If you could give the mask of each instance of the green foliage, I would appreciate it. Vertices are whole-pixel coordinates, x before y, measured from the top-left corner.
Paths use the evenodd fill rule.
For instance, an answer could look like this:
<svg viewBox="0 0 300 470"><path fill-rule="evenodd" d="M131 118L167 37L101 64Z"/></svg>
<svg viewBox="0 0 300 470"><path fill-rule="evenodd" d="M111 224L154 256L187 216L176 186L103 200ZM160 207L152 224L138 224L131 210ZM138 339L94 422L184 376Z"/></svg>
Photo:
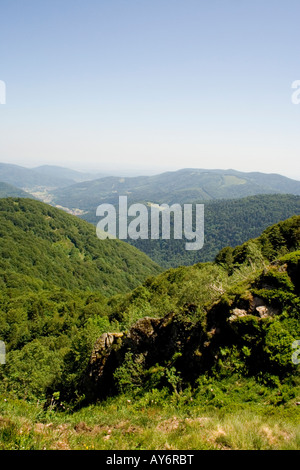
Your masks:
<svg viewBox="0 0 300 470"><path fill-rule="evenodd" d="M188 267L172 268L161 274L156 277L147 279L142 285L125 296L114 298L108 302L111 308L110 319L119 321L124 329L128 329L134 321L144 316L161 317L171 312L184 314L189 320L198 321L203 318L205 308L219 298L220 294L224 293L230 282L228 275L225 270L221 267L211 263L206 263Z"/></svg>
<svg viewBox="0 0 300 470"><path fill-rule="evenodd" d="M220 265L223 265L229 272L232 268L234 259L233 254L233 248L229 246L227 246L220 250L218 254L217 254L215 258L215 262Z"/></svg>
<svg viewBox="0 0 300 470"><path fill-rule="evenodd" d="M26 292L16 295L14 290L3 290L0 296L1 313L0 320L0 339L5 342L7 351L6 366L0 370L1 384L0 389L13 389L18 396L45 398L45 396L58 388L62 391L65 397L73 396L83 373L86 367L95 341L103 333L112 329L118 330L118 325L110 323L107 314L107 299L100 294L80 291L68 291L64 289L54 288L48 291L41 289L37 292Z"/></svg>
<svg viewBox="0 0 300 470"><path fill-rule="evenodd" d="M273 260L288 253L289 252L298 250L300 246L300 218L296 216L289 218L289 219L267 228L259 238L258 241L261 247L262 253L268 260Z"/></svg>
<svg viewBox="0 0 300 470"><path fill-rule="evenodd" d="M14 390L15 393L23 398L28 399L42 398L49 385L53 386L60 379L63 365L61 356L59 352L51 348L48 341L44 342L36 339L27 344L20 350L15 350L8 353L7 358L7 367L5 373L4 382L2 385Z"/></svg>
<svg viewBox="0 0 300 470"><path fill-rule="evenodd" d="M135 356L130 351L126 353L125 358L122 364L114 373L114 378L116 382L119 391L123 393L135 393L139 392L143 384L144 369L143 366L144 359L143 355Z"/></svg>
<svg viewBox="0 0 300 470"><path fill-rule="evenodd" d="M264 350L267 355L267 359L270 364L271 371L277 375L280 375L283 371L286 375L287 372L291 372L296 369L291 359L292 355L292 344L295 339L278 320L271 323L266 333L265 340Z"/></svg>

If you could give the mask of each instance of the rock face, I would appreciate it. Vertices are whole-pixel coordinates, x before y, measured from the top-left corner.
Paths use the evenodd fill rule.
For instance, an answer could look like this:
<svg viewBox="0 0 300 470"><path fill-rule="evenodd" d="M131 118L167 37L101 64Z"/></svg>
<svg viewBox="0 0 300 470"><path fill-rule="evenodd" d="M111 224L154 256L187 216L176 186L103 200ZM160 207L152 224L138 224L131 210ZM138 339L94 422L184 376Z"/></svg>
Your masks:
<svg viewBox="0 0 300 470"><path fill-rule="evenodd" d="M99 397L106 395L112 391L112 378L110 373L109 375L109 370L117 366L116 358L116 353L121 346L124 335L123 333L104 333L96 342L93 349L87 370L83 380L82 387L88 401L90 401Z"/></svg>
<svg viewBox="0 0 300 470"><path fill-rule="evenodd" d="M91 356L90 363L91 367L92 365L97 364L98 375L101 375L104 369L107 359L111 353L113 344L117 344L117 339L123 337L123 333L104 333L96 342ZM92 373L93 366L91 370Z"/></svg>

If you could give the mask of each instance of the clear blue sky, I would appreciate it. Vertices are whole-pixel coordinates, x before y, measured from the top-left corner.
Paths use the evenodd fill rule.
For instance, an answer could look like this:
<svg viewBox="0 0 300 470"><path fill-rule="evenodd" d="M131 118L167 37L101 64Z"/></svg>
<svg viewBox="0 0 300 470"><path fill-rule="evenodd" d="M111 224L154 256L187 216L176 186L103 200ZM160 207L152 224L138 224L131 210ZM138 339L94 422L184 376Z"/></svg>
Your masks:
<svg viewBox="0 0 300 470"><path fill-rule="evenodd" d="M208 168L233 168L244 171L276 172L300 179L300 105L291 104L292 82L300 79L300 0L45 0L0 0L0 80L5 81L7 89L6 105L0 105L0 161L33 166L41 164L57 164L77 168L96 168L101 171L117 168L133 168L141 172L189 167Z"/></svg>

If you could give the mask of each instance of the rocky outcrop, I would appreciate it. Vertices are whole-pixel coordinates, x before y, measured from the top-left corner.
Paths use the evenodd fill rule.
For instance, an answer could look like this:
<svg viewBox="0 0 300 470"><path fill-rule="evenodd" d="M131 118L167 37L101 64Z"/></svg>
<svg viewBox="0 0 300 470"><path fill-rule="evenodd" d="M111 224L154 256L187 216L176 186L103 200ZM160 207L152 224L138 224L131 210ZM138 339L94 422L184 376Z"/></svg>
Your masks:
<svg viewBox="0 0 300 470"><path fill-rule="evenodd" d="M141 364L141 357L144 370L149 370L153 366L157 365L167 368L175 366L184 382L193 383L201 373L209 370L218 362L220 349L235 344L239 347L243 344L243 336L257 334L256 323L261 324L274 316L276 312L259 297L254 296L249 292L242 297L238 295L230 300L226 296L214 304L207 313L205 326L200 322L194 323L188 320L188 316L171 313L162 318L145 317L138 320L129 331L121 333L105 333L95 343L82 384L82 390L88 402L116 393L117 389L114 377L114 371L123 364L127 352L130 352L136 364Z"/></svg>
<svg viewBox="0 0 300 470"><path fill-rule="evenodd" d="M97 364L97 369L100 375L104 369L107 359L111 352L113 345L117 343L117 339L123 337L123 333L104 333L96 342L94 346L92 354L90 359L91 371L92 372L94 364Z"/></svg>
<svg viewBox="0 0 300 470"><path fill-rule="evenodd" d="M88 401L104 397L115 392L116 388L113 373L123 362L126 354L129 350L135 358L143 355L145 369L159 363L170 364L178 352L177 368L185 369L185 373L191 373L195 363L194 359L198 357L195 350L203 335L203 330L199 325L195 326L191 322L179 320L177 316L171 313L162 318L155 318L145 317L137 321L128 332L120 333L105 333L95 343L82 385L83 391Z"/></svg>
<svg viewBox="0 0 300 470"><path fill-rule="evenodd" d="M116 353L122 345L122 341L124 337L124 333L104 333L99 337L94 345L86 373L85 374L82 383L82 389L88 401L92 400L105 395L111 393L113 387L111 374L109 374L109 369L112 370L116 367L117 363L115 359Z"/></svg>

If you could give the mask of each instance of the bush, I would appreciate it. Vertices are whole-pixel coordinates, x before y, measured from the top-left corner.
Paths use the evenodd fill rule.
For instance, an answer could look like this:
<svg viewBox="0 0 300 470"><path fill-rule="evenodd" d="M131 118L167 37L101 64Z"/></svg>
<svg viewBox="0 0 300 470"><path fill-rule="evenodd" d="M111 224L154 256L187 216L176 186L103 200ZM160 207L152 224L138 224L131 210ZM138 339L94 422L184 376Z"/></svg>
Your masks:
<svg viewBox="0 0 300 470"><path fill-rule="evenodd" d="M283 328L279 321L274 321L267 330L265 339L264 352L266 353L269 364L272 371L278 375L286 374L292 371L295 367L292 361L292 343L294 342L295 338Z"/></svg>

